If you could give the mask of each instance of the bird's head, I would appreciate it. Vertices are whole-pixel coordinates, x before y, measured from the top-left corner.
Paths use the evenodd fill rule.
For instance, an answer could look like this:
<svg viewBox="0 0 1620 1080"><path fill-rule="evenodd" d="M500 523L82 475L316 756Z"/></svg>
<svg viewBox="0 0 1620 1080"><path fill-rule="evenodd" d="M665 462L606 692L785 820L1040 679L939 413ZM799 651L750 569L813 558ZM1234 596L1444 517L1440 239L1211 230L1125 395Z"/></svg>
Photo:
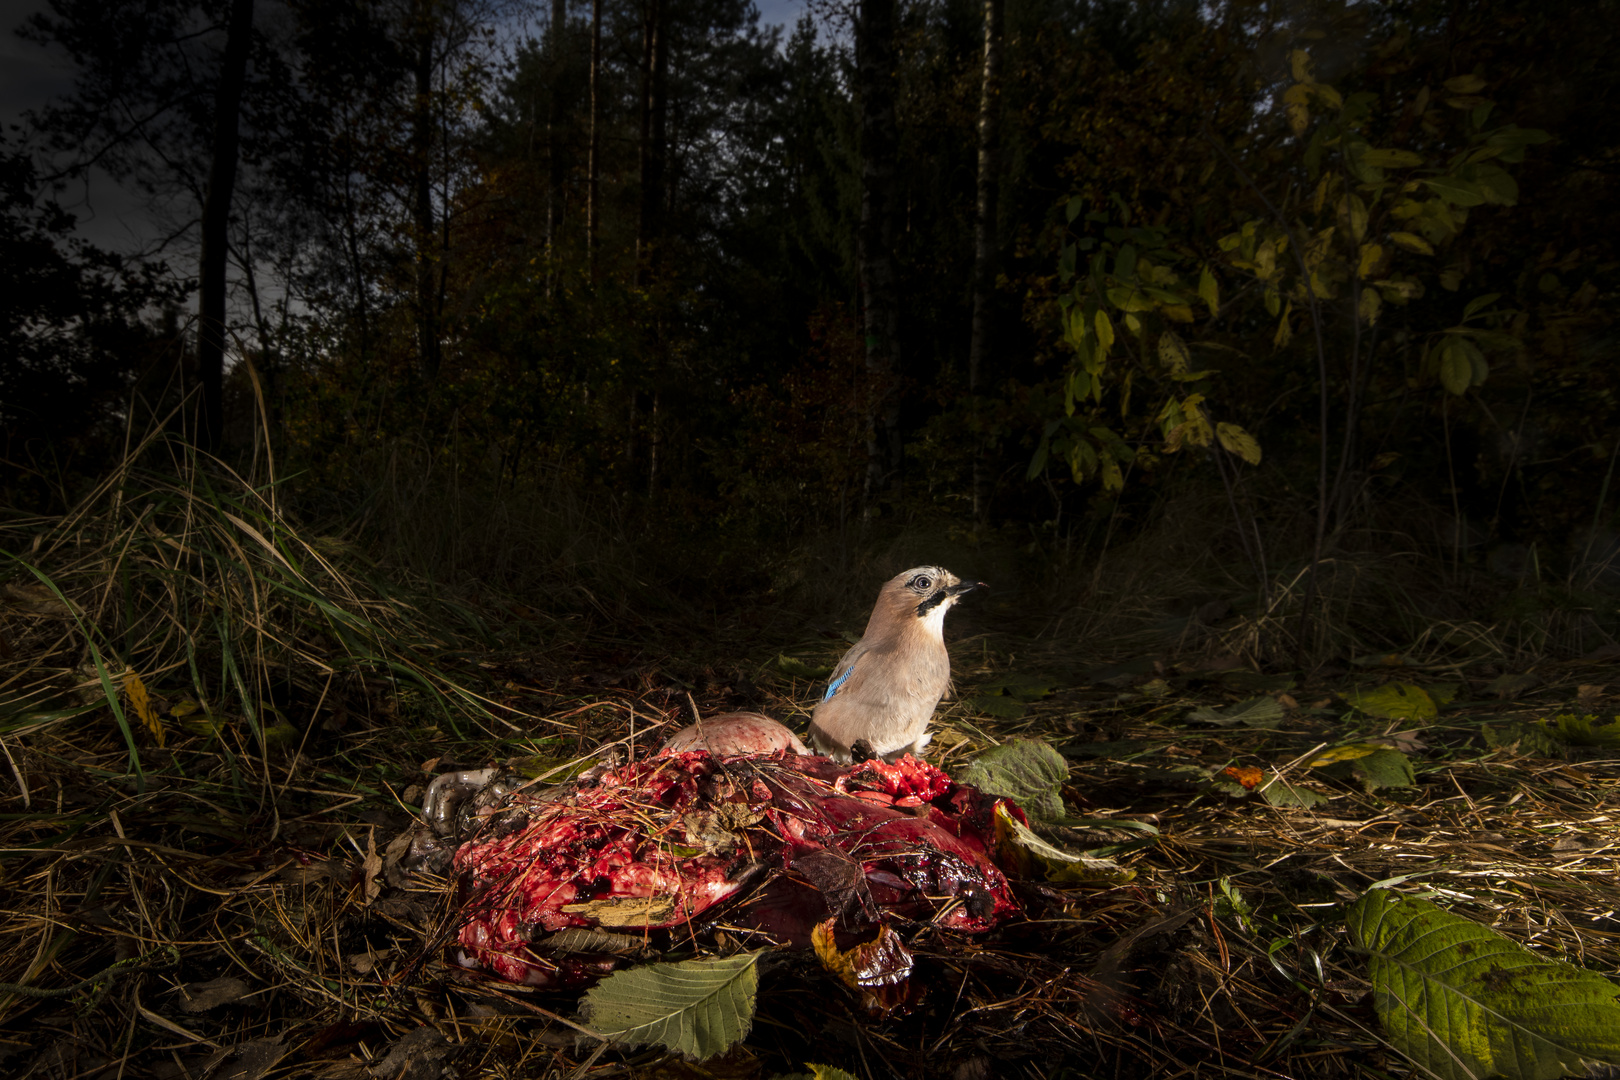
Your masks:
<svg viewBox="0 0 1620 1080"><path fill-rule="evenodd" d="M880 595L878 609L894 619L919 619L931 622L935 626L942 624L944 613L968 592L984 586L982 582L964 582L948 570L937 566L922 566L905 571L886 583Z"/></svg>

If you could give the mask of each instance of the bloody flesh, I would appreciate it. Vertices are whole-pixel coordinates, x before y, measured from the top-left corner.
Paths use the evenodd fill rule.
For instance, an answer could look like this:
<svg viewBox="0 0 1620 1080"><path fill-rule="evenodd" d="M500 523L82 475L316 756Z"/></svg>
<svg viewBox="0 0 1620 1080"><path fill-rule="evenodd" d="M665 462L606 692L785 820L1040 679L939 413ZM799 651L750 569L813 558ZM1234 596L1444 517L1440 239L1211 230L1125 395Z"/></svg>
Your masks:
<svg viewBox="0 0 1620 1080"><path fill-rule="evenodd" d="M982 933L1019 909L993 856L995 800L915 758L842 767L823 757L785 755L717 758L704 751L660 755L611 770L562 799L513 795L507 809L457 850L454 863L463 887L459 939L465 959L506 980L542 985L554 982L557 966L530 947L549 933L576 927L628 932L700 929L722 915L727 926L761 931L780 941L806 945L815 924L833 914L848 931L901 918L924 920L961 932Z"/></svg>

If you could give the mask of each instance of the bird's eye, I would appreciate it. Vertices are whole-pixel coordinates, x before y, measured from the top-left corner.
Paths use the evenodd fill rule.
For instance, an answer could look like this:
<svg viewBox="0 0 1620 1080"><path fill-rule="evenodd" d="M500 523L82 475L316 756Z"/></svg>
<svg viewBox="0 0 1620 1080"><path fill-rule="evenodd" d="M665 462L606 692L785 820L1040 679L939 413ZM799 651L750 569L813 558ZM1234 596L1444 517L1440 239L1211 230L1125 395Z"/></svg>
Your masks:
<svg viewBox="0 0 1620 1080"><path fill-rule="evenodd" d="M925 575L919 575L912 580L910 584L913 589L920 591L924 591L932 588L933 582L931 578Z"/></svg>

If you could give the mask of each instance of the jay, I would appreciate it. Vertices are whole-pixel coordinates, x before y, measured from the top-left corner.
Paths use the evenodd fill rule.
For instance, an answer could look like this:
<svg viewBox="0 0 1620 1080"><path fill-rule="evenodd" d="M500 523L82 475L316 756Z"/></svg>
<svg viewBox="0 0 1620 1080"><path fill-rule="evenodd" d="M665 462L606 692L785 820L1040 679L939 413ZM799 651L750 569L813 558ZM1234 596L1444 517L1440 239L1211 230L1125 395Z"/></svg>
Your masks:
<svg viewBox="0 0 1620 1080"><path fill-rule="evenodd" d="M965 583L944 568L924 565L901 573L883 585L862 639L847 651L833 671L825 695L814 711L807 739L818 752L847 763L855 742L865 740L875 754L890 761L908 752L920 752L931 737L926 729L939 701L950 688L949 657L941 633L946 613L963 595L984 583Z"/></svg>

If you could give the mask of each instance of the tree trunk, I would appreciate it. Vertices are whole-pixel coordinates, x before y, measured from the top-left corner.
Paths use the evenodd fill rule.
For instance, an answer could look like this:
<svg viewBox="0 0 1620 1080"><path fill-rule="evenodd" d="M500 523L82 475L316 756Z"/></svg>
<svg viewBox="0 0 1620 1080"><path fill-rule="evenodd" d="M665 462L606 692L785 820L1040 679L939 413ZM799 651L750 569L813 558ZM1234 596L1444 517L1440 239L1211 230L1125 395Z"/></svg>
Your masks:
<svg viewBox="0 0 1620 1080"><path fill-rule="evenodd" d="M414 205L413 212L416 237L416 282L417 320L420 372L426 379L434 379L438 374L441 358L438 321L439 299L436 284L436 232L432 191L432 160L434 128L432 82L436 24L432 0L417 0L413 13L416 51L413 66L415 96L412 111L412 133Z"/></svg>
<svg viewBox="0 0 1620 1080"><path fill-rule="evenodd" d="M1000 154L999 122L1001 83L1000 79L1003 0L984 0L984 55L978 125L979 134L975 252L969 358L969 391L972 396L974 443L972 474L972 508L976 526L988 523L988 480L985 459L985 437L980 399L987 381L986 358L992 317L991 306L997 268L998 242L997 213Z"/></svg>
<svg viewBox="0 0 1620 1080"><path fill-rule="evenodd" d="M866 433L868 464L865 486L868 514L876 494L887 487L900 462L898 373L900 368L899 307L893 252L895 208L895 179L898 142L895 114L896 82L896 0L861 0L856 27L857 84L860 101L861 213L857 242L868 382Z"/></svg>
<svg viewBox="0 0 1620 1080"><path fill-rule="evenodd" d="M551 81L548 111L548 167L549 177L547 225L547 241L548 253L555 260L555 245L562 226L564 205L563 188L565 177L565 160L560 143L564 110L562 81L563 41L567 17L566 0L552 0L550 54Z"/></svg>
<svg viewBox="0 0 1620 1080"><path fill-rule="evenodd" d="M637 284L645 287L652 279L661 234L666 145L667 89L667 6L665 0L645 0L640 122L639 167L640 186L637 243Z"/></svg>
<svg viewBox="0 0 1620 1080"><path fill-rule="evenodd" d="M239 116L253 24L253 0L232 0L223 59L216 92L213 141L208 184L202 209L199 288L198 370L203 399L197 444L207 452L217 451L223 432L223 392L229 215L235 186L239 154Z"/></svg>
<svg viewBox="0 0 1620 1080"><path fill-rule="evenodd" d="M590 101L586 232L588 272L591 282L595 284L597 272L597 245L600 211L600 78L602 42L601 35L602 0L592 0L592 30L589 81L589 95Z"/></svg>

